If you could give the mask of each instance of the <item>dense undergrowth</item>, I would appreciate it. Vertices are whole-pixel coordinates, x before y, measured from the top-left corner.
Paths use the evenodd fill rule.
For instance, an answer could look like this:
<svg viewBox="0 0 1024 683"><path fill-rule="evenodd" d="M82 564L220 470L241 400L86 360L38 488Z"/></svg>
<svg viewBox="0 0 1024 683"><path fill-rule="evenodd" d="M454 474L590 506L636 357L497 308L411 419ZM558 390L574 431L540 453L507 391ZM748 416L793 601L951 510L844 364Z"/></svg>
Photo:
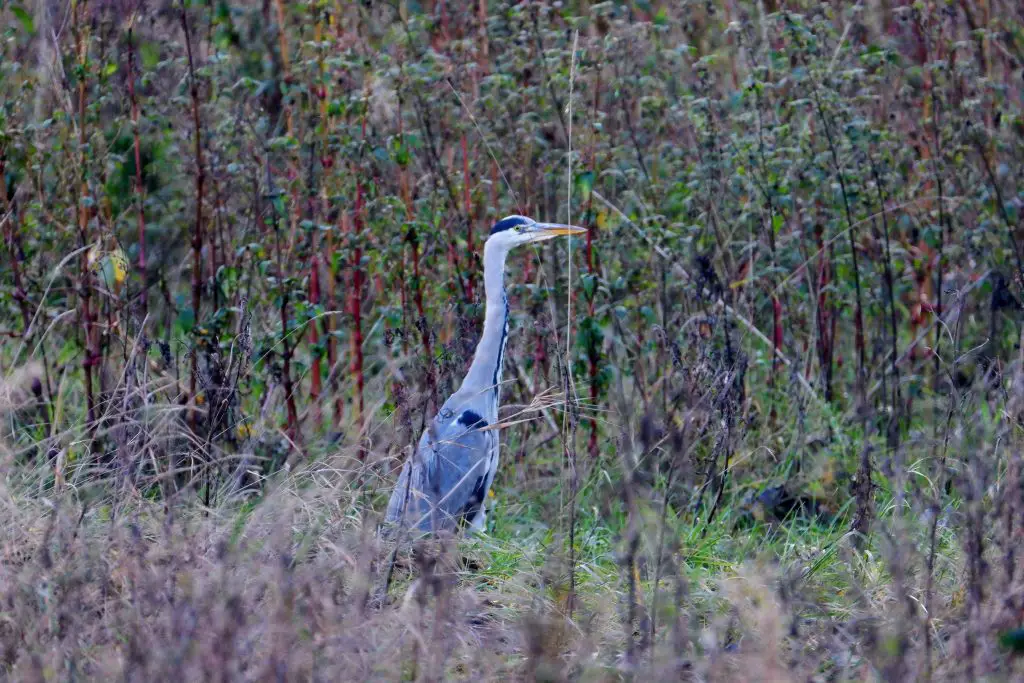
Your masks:
<svg viewBox="0 0 1024 683"><path fill-rule="evenodd" d="M0 671L18 680L381 679L1012 680L1024 674L1014 655L1024 649L1024 483L1021 458L1024 165L1024 13L1016 2L560 2L446 2L43 0L3 3L0 81L0 414L0 551ZM503 454L486 535L387 545L374 533L396 471L432 412L462 377L482 321L481 247L490 223L512 212L588 226L588 237L523 251L509 265L512 335L505 371Z"/></svg>

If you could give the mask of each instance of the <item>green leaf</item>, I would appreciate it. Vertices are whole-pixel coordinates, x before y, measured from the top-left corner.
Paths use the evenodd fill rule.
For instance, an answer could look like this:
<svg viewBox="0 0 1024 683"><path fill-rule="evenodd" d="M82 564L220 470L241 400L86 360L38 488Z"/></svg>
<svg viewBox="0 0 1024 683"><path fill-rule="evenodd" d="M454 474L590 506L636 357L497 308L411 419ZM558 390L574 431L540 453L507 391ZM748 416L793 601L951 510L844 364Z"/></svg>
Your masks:
<svg viewBox="0 0 1024 683"><path fill-rule="evenodd" d="M160 48L158 44L154 42L147 41L140 44L139 49L142 59L143 66L148 69L153 69L160 63Z"/></svg>
<svg viewBox="0 0 1024 683"><path fill-rule="evenodd" d="M67 340L58 353L56 363L59 365L65 365L71 361L79 351L79 345L73 340Z"/></svg>
<svg viewBox="0 0 1024 683"><path fill-rule="evenodd" d="M594 178L595 174L591 171L587 171L578 175L576 181L578 191L581 193L581 201L585 203L589 201L594 182Z"/></svg>
<svg viewBox="0 0 1024 683"><path fill-rule="evenodd" d="M20 5L12 5L11 11L20 23L25 32L31 35L35 34L34 20L30 13Z"/></svg>
<svg viewBox="0 0 1024 683"><path fill-rule="evenodd" d="M999 637L999 641L1001 646L1016 653L1024 653L1024 628L1016 628L1002 633Z"/></svg>
<svg viewBox="0 0 1024 683"><path fill-rule="evenodd" d="M181 309L177 321L177 323L183 332L191 332L195 325L195 315L192 307Z"/></svg>

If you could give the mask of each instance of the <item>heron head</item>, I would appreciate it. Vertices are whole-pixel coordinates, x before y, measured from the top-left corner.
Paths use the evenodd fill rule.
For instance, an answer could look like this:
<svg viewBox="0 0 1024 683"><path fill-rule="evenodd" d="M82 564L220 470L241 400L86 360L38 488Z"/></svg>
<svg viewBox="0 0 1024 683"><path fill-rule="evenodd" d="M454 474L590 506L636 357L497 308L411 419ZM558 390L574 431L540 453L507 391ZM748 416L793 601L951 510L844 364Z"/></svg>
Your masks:
<svg viewBox="0 0 1024 683"><path fill-rule="evenodd" d="M570 225L538 222L528 217L516 215L511 215L497 222L492 228L488 242L497 242L510 248L522 244L541 241L564 235L582 234L586 232L585 228Z"/></svg>

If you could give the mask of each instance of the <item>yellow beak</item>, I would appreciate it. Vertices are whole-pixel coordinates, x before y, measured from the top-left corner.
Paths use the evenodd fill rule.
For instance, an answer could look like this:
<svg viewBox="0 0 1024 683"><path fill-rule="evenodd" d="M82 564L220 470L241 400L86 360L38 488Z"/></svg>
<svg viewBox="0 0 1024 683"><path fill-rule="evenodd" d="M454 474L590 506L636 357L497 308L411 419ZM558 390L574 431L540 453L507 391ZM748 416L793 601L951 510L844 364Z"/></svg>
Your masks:
<svg viewBox="0 0 1024 683"><path fill-rule="evenodd" d="M548 223L536 223L534 228L538 234L538 237L545 238L560 236L579 234L583 234L587 232L586 228L571 225Z"/></svg>

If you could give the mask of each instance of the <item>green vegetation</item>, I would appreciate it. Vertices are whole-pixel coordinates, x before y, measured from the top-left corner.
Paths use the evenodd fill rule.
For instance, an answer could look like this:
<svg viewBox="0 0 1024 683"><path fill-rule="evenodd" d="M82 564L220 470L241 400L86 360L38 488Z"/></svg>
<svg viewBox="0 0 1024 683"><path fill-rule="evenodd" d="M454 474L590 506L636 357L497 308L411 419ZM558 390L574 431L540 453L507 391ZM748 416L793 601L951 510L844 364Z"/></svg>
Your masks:
<svg viewBox="0 0 1024 683"><path fill-rule="evenodd" d="M1024 605L1024 375L1021 303L1024 292L1024 16L1015 2L606 2L292 1L9 0L0 5L0 416L0 672L17 680L438 680L1013 680L1020 677ZM423 425L465 372L482 320L480 252L490 224L512 212L588 226L589 236L522 250L510 262L511 339L505 370L502 461L485 535L389 545L375 535L391 484Z"/></svg>

